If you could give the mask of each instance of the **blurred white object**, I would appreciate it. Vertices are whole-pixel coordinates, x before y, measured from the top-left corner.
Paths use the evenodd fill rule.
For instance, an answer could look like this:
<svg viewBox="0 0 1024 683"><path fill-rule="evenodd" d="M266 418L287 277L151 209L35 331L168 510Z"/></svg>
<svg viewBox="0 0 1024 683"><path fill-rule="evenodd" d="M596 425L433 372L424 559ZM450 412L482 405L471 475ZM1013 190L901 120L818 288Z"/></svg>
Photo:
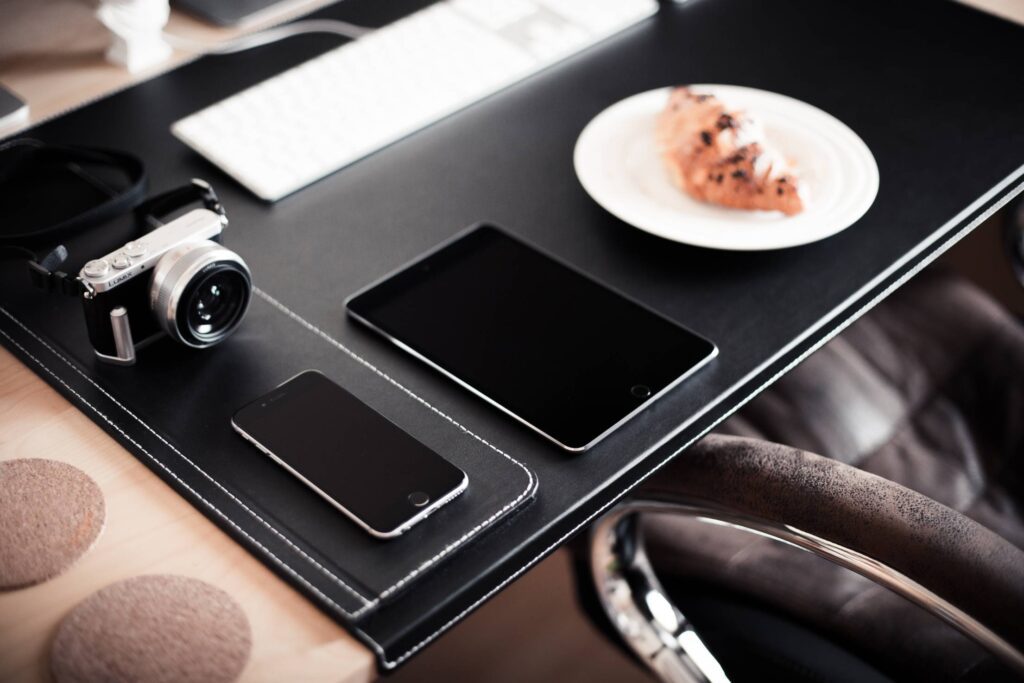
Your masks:
<svg viewBox="0 0 1024 683"><path fill-rule="evenodd" d="M451 0L439 2L173 123L172 133L266 201L277 200L452 113L588 47L654 14L659 7L655 0Z"/></svg>
<svg viewBox="0 0 1024 683"><path fill-rule="evenodd" d="M879 171L871 150L855 132L830 114L802 101L761 89L719 84L689 84L694 92L712 94L730 108L747 112L761 120L767 144L784 152L800 170L801 182L810 192L804 211L791 217L778 212L731 209L698 201L676 187L666 172L654 133L657 119L669 100L671 88L653 90L631 96L603 110L581 131L574 152L574 165L578 179L588 194L610 213L637 228L672 241L721 250L752 251L778 249L805 244L829 237L854 224L873 205L879 186Z"/></svg>
<svg viewBox="0 0 1024 683"><path fill-rule="evenodd" d="M0 138L28 124L29 120L29 109L26 103L14 93L0 85Z"/></svg>
<svg viewBox="0 0 1024 683"><path fill-rule="evenodd" d="M169 0L102 0L96 16L112 33L112 42L106 54L108 61L126 67L129 72L135 73L161 63L171 56L173 48L163 39L163 30L169 19Z"/></svg>

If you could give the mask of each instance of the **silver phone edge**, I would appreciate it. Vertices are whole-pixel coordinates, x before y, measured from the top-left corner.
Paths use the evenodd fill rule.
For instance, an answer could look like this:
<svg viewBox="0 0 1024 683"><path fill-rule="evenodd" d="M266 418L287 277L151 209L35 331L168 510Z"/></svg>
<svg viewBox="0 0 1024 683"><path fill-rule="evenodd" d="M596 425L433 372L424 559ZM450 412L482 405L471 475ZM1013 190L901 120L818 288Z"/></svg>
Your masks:
<svg viewBox="0 0 1024 683"><path fill-rule="evenodd" d="M370 526L363 520L338 502L265 446L238 426L232 416L230 425L237 433L274 461L354 522L367 533L377 538L388 539L399 537L418 523L465 491L468 487L468 477L464 471L451 463L463 475L460 484L433 503L393 530L387 531L380 531Z"/></svg>

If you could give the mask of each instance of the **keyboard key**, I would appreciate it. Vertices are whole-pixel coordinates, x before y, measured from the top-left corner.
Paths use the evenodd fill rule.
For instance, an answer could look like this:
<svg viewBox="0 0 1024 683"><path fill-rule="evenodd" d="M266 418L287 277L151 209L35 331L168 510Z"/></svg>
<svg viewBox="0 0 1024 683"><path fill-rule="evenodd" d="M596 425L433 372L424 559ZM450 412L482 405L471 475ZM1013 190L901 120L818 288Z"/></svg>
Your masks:
<svg viewBox="0 0 1024 683"><path fill-rule="evenodd" d="M277 200L428 125L655 13L657 0L450 0L435 4L173 123L172 133L264 200Z"/></svg>

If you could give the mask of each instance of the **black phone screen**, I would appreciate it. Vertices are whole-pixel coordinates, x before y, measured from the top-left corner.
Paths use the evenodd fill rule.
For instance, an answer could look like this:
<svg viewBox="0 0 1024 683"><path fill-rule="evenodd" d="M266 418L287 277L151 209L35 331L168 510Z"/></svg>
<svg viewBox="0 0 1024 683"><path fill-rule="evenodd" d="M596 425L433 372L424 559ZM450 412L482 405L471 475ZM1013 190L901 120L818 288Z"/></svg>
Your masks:
<svg viewBox="0 0 1024 683"><path fill-rule="evenodd" d="M714 344L492 226L480 226L466 233L347 301L351 314L508 413L567 449L583 451L716 354Z"/></svg>
<svg viewBox="0 0 1024 683"><path fill-rule="evenodd" d="M374 535L394 536L462 490L467 482L464 473L318 371L306 371L238 411L231 422L237 430Z"/></svg>

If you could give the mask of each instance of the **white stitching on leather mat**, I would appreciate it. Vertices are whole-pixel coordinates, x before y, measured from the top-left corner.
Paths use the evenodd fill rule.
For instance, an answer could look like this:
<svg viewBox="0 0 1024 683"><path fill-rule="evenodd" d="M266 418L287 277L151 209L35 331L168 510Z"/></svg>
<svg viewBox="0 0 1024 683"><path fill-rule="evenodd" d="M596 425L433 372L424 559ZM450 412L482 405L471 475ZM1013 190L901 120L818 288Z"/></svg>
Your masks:
<svg viewBox="0 0 1024 683"><path fill-rule="evenodd" d="M527 485L521 493L489 517L443 548L379 594L375 599L370 601L309 555L249 507L115 398L28 327L0 305L0 311L76 372L234 501L254 518L323 573L362 602L364 606L353 612L346 610L325 595L292 568L244 531L218 508L200 495L151 454L108 417L81 396L43 363L1 329L0 332L103 419L189 491L238 531L309 588L350 618L356 618L399 589L427 568L449 553L496 519L521 502L535 487L535 478L532 472L520 462L470 430L414 393L333 338L292 311L279 301L260 289L254 288L255 292L274 307L346 354L450 423L515 464L527 474Z"/></svg>
<svg viewBox="0 0 1024 683"><path fill-rule="evenodd" d="M453 425L518 466L527 474L527 485L519 495L489 517L478 524L391 586L381 592L377 599L384 599L396 591L421 572L456 548L483 528L517 505L535 489L535 477L531 470L526 467L520 462L475 433L410 390L319 328L307 321L276 299L259 288L254 288L254 292L277 309L340 350Z"/></svg>
<svg viewBox="0 0 1024 683"><path fill-rule="evenodd" d="M241 501L210 475L202 469L111 395L49 344L0 305L0 311L76 372L84 378L116 405L142 425L159 440L216 486L268 529L301 555L328 575L363 603L364 607L372 603L316 561ZM105 421L109 424L183 486L237 530L271 556L294 574L290 567L239 527L218 508L189 486L171 470L126 433L122 428L73 389L47 366L0 328L1 333ZM343 613L355 615L359 612L351 613L342 608Z"/></svg>
<svg viewBox="0 0 1024 683"><path fill-rule="evenodd" d="M234 529L258 547L291 575L337 609L346 615L353 615L324 594L267 548L242 529L222 511L203 497L148 451L112 420L71 387L59 376L1 328L0 333L69 391L82 403L90 408L95 414L112 427L174 479L226 522ZM0 306L0 311L35 336L31 331L26 328L4 308ZM366 604L366 599L338 580L342 585ZM36 339L66 362L64 358L36 336Z"/></svg>

